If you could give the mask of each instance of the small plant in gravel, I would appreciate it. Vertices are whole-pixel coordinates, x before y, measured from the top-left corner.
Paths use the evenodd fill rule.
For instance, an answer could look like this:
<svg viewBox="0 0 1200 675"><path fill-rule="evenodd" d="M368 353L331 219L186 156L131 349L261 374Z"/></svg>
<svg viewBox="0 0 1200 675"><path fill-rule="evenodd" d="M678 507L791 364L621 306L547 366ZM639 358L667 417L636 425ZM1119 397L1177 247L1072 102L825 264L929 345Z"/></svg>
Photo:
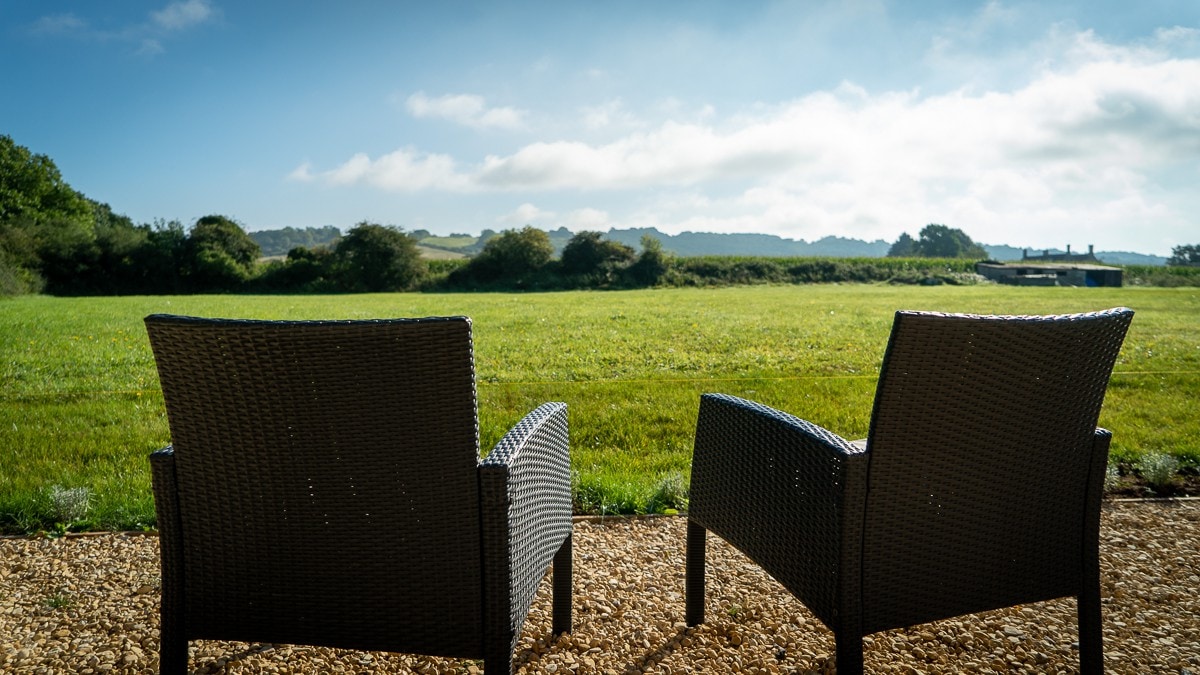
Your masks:
<svg viewBox="0 0 1200 675"><path fill-rule="evenodd" d="M44 603L47 608L54 609L65 609L71 607L75 602L67 593L60 591L46 597Z"/></svg>
<svg viewBox="0 0 1200 675"><path fill-rule="evenodd" d="M1155 493L1161 493L1168 490L1180 467L1179 460L1171 455L1156 451L1146 453L1139 458L1136 464L1137 471Z"/></svg>

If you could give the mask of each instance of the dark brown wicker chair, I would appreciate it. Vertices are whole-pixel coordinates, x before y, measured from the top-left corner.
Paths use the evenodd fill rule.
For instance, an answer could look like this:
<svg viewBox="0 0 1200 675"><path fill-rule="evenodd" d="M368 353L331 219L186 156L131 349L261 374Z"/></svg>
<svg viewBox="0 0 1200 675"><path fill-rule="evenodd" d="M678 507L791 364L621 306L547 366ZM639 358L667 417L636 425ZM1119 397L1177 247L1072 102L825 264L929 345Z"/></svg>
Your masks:
<svg viewBox="0 0 1200 675"><path fill-rule="evenodd" d="M1009 606L1069 596L1077 596L1081 672L1098 674L1103 669L1098 548L1100 505L1111 433L1096 426L1106 387L1133 312L1122 308L1095 313L1044 317L1009 317L897 312L880 374L866 443L852 443L816 425L750 401L714 394L702 396L693 461L687 547L686 620L692 625L704 622L704 556L706 532L711 530L748 556L805 604L835 635L838 673L862 673L862 636L880 631Z"/></svg>
<svg viewBox="0 0 1200 675"><path fill-rule="evenodd" d="M488 672L511 672L515 644L540 581L553 562L553 631L571 630L571 510L566 405L552 402L538 407L503 437L487 457L480 461L471 322L465 317L353 321L249 321L151 315L145 319L166 403L173 446L150 455L162 555L161 673L185 671L190 638L298 644L482 659Z"/></svg>

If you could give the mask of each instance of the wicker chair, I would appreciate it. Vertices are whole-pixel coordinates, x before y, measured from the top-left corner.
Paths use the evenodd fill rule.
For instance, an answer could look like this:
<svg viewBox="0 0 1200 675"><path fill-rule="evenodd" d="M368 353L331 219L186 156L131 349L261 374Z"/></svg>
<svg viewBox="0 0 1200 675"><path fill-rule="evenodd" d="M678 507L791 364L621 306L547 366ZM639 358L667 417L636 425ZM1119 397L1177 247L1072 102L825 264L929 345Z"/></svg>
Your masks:
<svg viewBox="0 0 1200 675"><path fill-rule="evenodd" d="M702 396L694 451L687 544L686 619L692 625L704 622L704 558L706 531L712 531L743 552L804 603L835 635L838 673L862 673L862 636L970 613L1067 596L1077 596L1081 672L1098 674L1103 669L1098 548L1100 507L1111 433L1096 426L1107 383L1133 313L1120 308L1096 313L1045 317L1009 317L897 312L880 373L868 438L854 444L816 425L747 400L712 394Z"/></svg>
<svg viewBox="0 0 1200 675"><path fill-rule="evenodd" d="M515 644L540 581L553 562L553 631L571 630L571 512L566 405L552 402L538 407L504 436L486 458L480 461L471 326L465 317L353 321L249 321L152 315L145 320L160 375L173 445L150 456L162 556L161 673L185 671L190 638L297 644L482 659L488 672L511 672Z"/></svg>

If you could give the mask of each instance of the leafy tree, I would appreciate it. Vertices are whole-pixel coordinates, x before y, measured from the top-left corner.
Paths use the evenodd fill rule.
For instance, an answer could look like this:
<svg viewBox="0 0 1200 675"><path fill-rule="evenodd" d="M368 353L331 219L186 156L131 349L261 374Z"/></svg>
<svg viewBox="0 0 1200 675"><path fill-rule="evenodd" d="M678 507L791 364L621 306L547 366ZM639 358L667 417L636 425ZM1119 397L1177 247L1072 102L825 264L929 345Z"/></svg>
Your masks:
<svg viewBox="0 0 1200 675"><path fill-rule="evenodd" d="M137 227L128 216L114 213L108 204L93 202L95 224L97 256L93 275L88 291L92 293L118 294L144 292L145 274L139 263L138 252L147 245L150 227Z"/></svg>
<svg viewBox="0 0 1200 675"><path fill-rule="evenodd" d="M411 287L427 273L427 266L420 256L416 241L400 229L363 221L356 225L338 242L332 257L332 276L339 288L348 291L382 292L403 290Z"/></svg>
<svg viewBox="0 0 1200 675"><path fill-rule="evenodd" d="M0 134L0 264L7 289L39 290L48 272L55 276L74 274L72 258L80 249L91 255L94 244L94 218L91 203L64 181L52 160L16 144L10 136Z"/></svg>
<svg viewBox="0 0 1200 675"><path fill-rule="evenodd" d="M332 265L333 252L330 248L321 247L310 249L303 247L296 247L289 251L286 258L286 262L291 278L288 288L299 289L316 287L328 273Z"/></svg>
<svg viewBox="0 0 1200 675"><path fill-rule="evenodd" d="M43 286L43 279L26 266L20 264L6 251L4 247L0 245L0 296L15 295L40 292Z"/></svg>
<svg viewBox="0 0 1200 675"><path fill-rule="evenodd" d="M51 159L45 155L31 153L27 148L17 145L10 136L0 134L0 222L27 219L31 224L38 225L54 222L67 222L87 226L91 224L92 211L88 201L65 182Z"/></svg>
<svg viewBox="0 0 1200 675"><path fill-rule="evenodd" d="M221 215L208 215L197 220L188 235L188 246L196 250L218 250L224 252L237 264L249 270L261 255L261 248L245 231L242 226L233 220Z"/></svg>
<svg viewBox="0 0 1200 675"><path fill-rule="evenodd" d="M322 245L311 249L300 246L289 250L284 260L271 260L265 263L252 285L255 290L275 292L325 292L337 289L328 278L332 268L333 250Z"/></svg>
<svg viewBox="0 0 1200 675"><path fill-rule="evenodd" d="M261 250L259 246L238 223L222 215L209 215L199 219L189 231L184 248L183 274L191 291L224 291L237 290L250 279Z"/></svg>
<svg viewBox="0 0 1200 675"><path fill-rule="evenodd" d="M62 236L54 240L43 240L39 251L40 267L46 282L46 291L56 294L89 295L132 293L140 291L141 274L135 263L134 254L147 240L147 228L139 228L126 216L114 213L107 204L87 200L93 214L92 235L71 241Z"/></svg>
<svg viewBox="0 0 1200 675"><path fill-rule="evenodd" d="M1182 245L1173 247L1172 254L1168 259L1166 264L1169 266L1200 266L1200 244L1194 244L1192 245Z"/></svg>
<svg viewBox="0 0 1200 675"><path fill-rule="evenodd" d="M189 256L188 281L190 288L193 292L239 291L250 278L248 271L222 249L206 248L197 251Z"/></svg>
<svg viewBox="0 0 1200 675"><path fill-rule="evenodd" d="M481 281L494 281L502 278L514 280L528 279L531 275L541 270L550 262L553 255L553 247L546 232L527 225L520 230L506 230L488 239L481 252L471 259L470 263L463 269L468 274Z"/></svg>
<svg viewBox="0 0 1200 675"><path fill-rule="evenodd" d="M916 255L923 257L962 258L986 258L986 252L969 238L962 230L938 224L929 224L921 230L915 251Z"/></svg>
<svg viewBox="0 0 1200 675"><path fill-rule="evenodd" d="M94 225L62 220L44 221L33 229L34 237L37 245L38 267L40 274L46 281L46 290L51 293L78 293L79 278L86 277L97 262L100 252L95 239Z"/></svg>
<svg viewBox="0 0 1200 675"><path fill-rule="evenodd" d="M649 235L643 235L640 240L642 250L635 262L626 269L627 277L633 285L642 286L655 286L665 276L670 266L670 257L664 252L660 240Z"/></svg>
<svg viewBox="0 0 1200 675"><path fill-rule="evenodd" d="M484 228L473 244L467 247L465 247L464 252L477 254L482 251L488 241L500 234L493 230Z"/></svg>
<svg viewBox="0 0 1200 675"><path fill-rule="evenodd" d="M916 255L917 243L907 232L903 232L887 253L887 257L912 257Z"/></svg>
<svg viewBox="0 0 1200 675"><path fill-rule="evenodd" d="M4 280L0 290L0 295L9 295L40 291L44 285L44 279L38 271L40 264L33 229L26 220L19 221L13 220L0 220L0 279Z"/></svg>
<svg viewBox="0 0 1200 675"><path fill-rule="evenodd" d="M620 242L603 239L602 232L583 231L574 235L563 248L561 259L561 266L563 274L591 278L592 282L606 283L611 281L615 273L633 260L635 255L632 248Z"/></svg>
<svg viewBox="0 0 1200 675"><path fill-rule="evenodd" d="M139 292L150 294L171 294L183 292L183 269L186 257L187 237L184 227L179 221L167 221L157 220L153 224L140 226L146 231L146 241L132 254L133 264L140 272L141 284Z"/></svg>

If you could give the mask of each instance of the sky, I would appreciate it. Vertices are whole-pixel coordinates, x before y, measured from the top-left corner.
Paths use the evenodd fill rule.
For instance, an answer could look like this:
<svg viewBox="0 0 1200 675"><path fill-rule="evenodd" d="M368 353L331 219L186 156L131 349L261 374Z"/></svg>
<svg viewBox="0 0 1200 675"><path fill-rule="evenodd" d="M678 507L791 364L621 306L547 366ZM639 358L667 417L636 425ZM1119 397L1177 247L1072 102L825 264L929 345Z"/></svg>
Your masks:
<svg viewBox="0 0 1200 675"><path fill-rule="evenodd" d="M830 236L891 241L933 222L960 229L981 244L1170 254L1173 246L1200 243L1200 3L1193 0L963 1L821 0L459 2L156 0L27 2L0 0L0 134L53 160L70 186L140 223L224 214L251 230L333 225L345 231L362 220L446 235L532 226L577 231L654 227L663 232L753 232L811 241Z"/></svg>

